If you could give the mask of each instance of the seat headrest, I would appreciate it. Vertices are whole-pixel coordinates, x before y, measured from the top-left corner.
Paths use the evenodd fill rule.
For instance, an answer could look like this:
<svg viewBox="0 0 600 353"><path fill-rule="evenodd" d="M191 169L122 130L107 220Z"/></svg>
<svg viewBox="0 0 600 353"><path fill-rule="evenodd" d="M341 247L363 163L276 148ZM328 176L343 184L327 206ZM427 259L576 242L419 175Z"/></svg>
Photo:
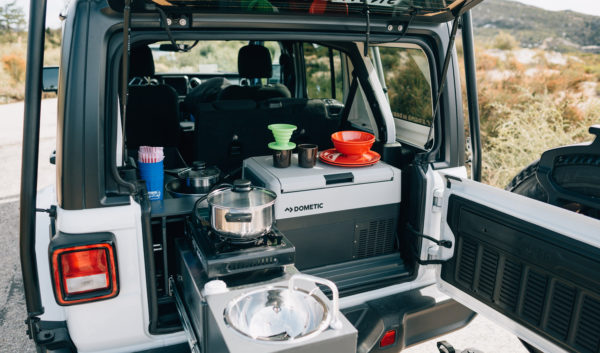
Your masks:
<svg viewBox="0 0 600 353"><path fill-rule="evenodd" d="M238 55L238 71L241 77L246 78L270 78L272 75L272 64L270 52L266 47L258 45L248 45L240 48Z"/></svg>
<svg viewBox="0 0 600 353"><path fill-rule="evenodd" d="M147 45L139 45L131 47L130 54L129 77L144 77L153 76L155 72L155 68L154 64L153 57L151 50Z"/></svg>

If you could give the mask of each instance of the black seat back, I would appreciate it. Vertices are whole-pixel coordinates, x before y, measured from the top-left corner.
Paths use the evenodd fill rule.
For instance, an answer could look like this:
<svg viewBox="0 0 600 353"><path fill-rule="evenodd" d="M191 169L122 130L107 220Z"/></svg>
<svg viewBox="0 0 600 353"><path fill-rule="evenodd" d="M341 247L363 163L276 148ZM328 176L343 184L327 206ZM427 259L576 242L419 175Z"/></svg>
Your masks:
<svg viewBox="0 0 600 353"><path fill-rule="evenodd" d="M178 147L180 131L179 120L179 105L177 93L172 87L164 85L157 85L155 86L133 86L129 87L128 111L126 125L126 130L127 144L128 148L136 148L144 145L151 146Z"/></svg>
<svg viewBox="0 0 600 353"><path fill-rule="evenodd" d="M143 145L171 147L177 147L180 133L179 118L179 104L177 92L170 86L160 84L158 85L133 85L128 88L129 94L127 109L126 128L126 142L128 148L136 148ZM137 77L148 78L154 76L154 62L150 48L146 45L132 46L130 59L131 63L130 78Z"/></svg>
<svg viewBox="0 0 600 353"><path fill-rule="evenodd" d="M241 78L249 79L251 84L254 79L272 78L272 64L271 55L268 49L264 46L251 44L241 48L238 53L238 72ZM279 84L264 86L246 86L232 85L223 89L219 98L221 100L231 100L252 99L256 101L260 101L272 98L290 98L291 94L289 90L286 86Z"/></svg>

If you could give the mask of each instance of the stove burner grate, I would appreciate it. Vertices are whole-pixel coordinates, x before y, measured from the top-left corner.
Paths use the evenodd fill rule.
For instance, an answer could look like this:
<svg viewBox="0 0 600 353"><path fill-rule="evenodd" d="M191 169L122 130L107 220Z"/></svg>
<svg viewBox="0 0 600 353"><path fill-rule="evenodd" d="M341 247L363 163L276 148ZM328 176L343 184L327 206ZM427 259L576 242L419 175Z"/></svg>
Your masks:
<svg viewBox="0 0 600 353"><path fill-rule="evenodd" d="M280 268L285 265L294 264L295 254L295 247L274 226L270 232L256 238L242 241L225 237L216 232L209 227L188 222L188 231L196 248L196 252L209 278L213 278L260 270Z"/></svg>

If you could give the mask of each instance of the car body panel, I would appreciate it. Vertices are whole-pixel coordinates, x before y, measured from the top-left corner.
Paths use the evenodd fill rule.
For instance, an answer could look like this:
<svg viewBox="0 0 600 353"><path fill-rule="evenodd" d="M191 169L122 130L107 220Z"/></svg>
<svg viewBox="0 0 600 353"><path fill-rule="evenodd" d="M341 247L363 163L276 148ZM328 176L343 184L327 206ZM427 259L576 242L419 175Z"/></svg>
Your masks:
<svg viewBox="0 0 600 353"><path fill-rule="evenodd" d="M71 338L79 352L91 352L98 351L115 352L147 349L184 342L185 338L182 332L164 335L151 335L148 331L149 322L144 253L141 225L141 212L139 204L132 200L131 205L71 211L58 208L56 227L58 231L84 237L86 233L109 232L114 233L117 258L117 268L119 275L119 295L111 299L63 307Z"/></svg>

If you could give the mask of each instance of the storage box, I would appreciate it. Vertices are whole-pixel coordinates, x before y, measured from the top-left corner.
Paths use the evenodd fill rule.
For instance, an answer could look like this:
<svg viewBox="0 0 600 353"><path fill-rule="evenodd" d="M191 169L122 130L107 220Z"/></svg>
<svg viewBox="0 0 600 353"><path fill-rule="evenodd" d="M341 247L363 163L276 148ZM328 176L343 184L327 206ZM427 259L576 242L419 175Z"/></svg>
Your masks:
<svg viewBox="0 0 600 353"><path fill-rule="evenodd" d="M329 165L320 162L312 169L298 167L297 154L293 154L291 167L282 169L273 167L272 156L251 157L244 161L243 176L257 185L265 187L275 192L277 196L275 207L277 226L296 247L296 268L305 269L357 259L381 255L393 252L396 239L396 230L401 198L401 171L381 161L369 167L346 168Z"/></svg>

